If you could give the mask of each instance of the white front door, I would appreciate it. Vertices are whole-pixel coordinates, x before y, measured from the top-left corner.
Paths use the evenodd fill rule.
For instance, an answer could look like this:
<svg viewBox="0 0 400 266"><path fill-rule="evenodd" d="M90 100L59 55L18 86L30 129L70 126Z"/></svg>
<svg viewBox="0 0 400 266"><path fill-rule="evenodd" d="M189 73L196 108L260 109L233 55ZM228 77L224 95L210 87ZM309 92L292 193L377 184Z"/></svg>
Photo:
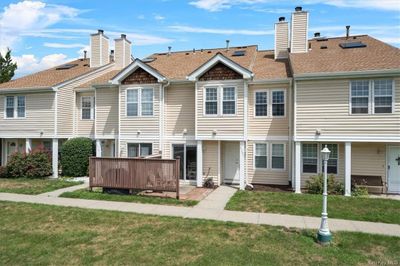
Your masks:
<svg viewBox="0 0 400 266"><path fill-rule="evenodd" d="M224 183L240 184L239 183L239 177L240 155L240 149L239 142L224 142L223 145L223 158L224 162L223 163L224 177L223 179Z"/></svg>
<svg viewBox="0 0 400 266"><path fill-rule="evenodd" d="M398 146L389 146L388 151L388 192L391 193L400 193L400 147Z"/></svg>

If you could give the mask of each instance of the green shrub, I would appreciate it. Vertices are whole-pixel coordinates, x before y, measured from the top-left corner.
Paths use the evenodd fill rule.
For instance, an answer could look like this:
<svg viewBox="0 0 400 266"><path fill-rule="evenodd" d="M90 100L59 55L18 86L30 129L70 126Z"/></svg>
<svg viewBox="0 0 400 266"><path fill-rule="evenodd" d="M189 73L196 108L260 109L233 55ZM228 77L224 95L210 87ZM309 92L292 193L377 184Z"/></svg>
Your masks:
<svg viewBox="0 0 400 266"><path fill-rule="evenodd" d="M355 185L353 187L352 185L351 191L352 189L352 194L350 195L355 196L367 196L368 194L368 189L366 187L362 187Z"/></svg>
<svg viewBox="0 0 400 266"><path fill-rule="evenodd" d="M47 151L39 150L35 150L28 154L22 153L15 153L11 155L9 160L7 164L7 177L12 178L41 178L46 177L52 174L52 167L50 157Z"/></svg>
<svg viewBox="0 0 400 266"><path fill-rule="evenodd" d="M94 146L92 140L88 138L74 138L68 140L64 142L61 148L61 166L63 175L68 176L75 177L80 176L84 176L88 174L89 157L93 155Z"/></svg>
<svg viewBox="0 0 400 266"><path fill-rule="evenodd" d="M306 186L308 193L313 194L322 194L323 192L323 174L319 174L315 176L313 176L308 180L306 182ZM344 190L344 187L342 183L338 182L335 181L335 179L334 175L329 175L328 178L327 182L327 186L328 194L343 194Z"/></svg>

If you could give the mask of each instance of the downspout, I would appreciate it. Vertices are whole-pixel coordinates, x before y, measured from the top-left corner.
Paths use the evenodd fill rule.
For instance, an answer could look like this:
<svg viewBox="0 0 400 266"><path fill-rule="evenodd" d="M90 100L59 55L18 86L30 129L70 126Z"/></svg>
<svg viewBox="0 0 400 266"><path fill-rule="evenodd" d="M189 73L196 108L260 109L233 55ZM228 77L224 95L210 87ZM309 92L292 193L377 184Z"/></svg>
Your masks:
<svg viewBox="0 0 400 266"><path fill-rule="evenodd" d="M168 79L166 84L163 83L161 89L161 96L160 94L161 99L160 104L161 102L160 115L160 138L159 142L160 147L159 150L161 150L161 156L164 149L164 126L165 120L164 122L165 114L164 116L165 98L165 90L169 85L170 87L170 82Z"/></svg>

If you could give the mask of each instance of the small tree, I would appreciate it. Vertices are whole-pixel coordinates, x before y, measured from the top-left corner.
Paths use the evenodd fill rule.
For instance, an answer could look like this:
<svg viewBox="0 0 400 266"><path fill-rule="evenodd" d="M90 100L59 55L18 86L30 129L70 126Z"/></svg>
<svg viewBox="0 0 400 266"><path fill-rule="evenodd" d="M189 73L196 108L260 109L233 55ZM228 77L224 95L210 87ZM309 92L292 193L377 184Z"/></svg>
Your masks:
<svg viewBox="0 0 400 266"><path fill-rule="evenodd" d="M80 176L84 176L88 174L89 157L93 155L93 143L91 139L87 138L73 138L63 143L61 150L61 162L62 172L64 176L71 176L75 177Z"/></svg>
<svg viewBox="0 0 400 266"><path fill-rule="evenodd" d="M12 50L8 49L7 50L4 57L0 52L0 83L9 82L7 81L11 80L15 73L15 71L17 68L17 64L12 61L11 55L11 51Z"/></svg>

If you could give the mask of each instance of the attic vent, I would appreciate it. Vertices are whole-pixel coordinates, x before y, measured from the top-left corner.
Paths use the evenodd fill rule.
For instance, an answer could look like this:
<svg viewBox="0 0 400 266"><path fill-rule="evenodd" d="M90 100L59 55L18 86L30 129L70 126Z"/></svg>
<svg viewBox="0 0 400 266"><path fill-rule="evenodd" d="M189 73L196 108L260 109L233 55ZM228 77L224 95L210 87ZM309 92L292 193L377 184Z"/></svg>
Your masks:
<svg viewBox="0 0 400 266"><path fill-rule="evenodd" d="M149 57L148 58L144 58L142 61L142 62L147 63L153 62L155 59L156 58Z"/></svg>
<svg viewBox="0 0 400 266"><path fill-rule="evenodd" d="M212 53L212 51L208 51L207 53Z"/></svg>
<svg viewBox="0 0 400 266"><path fill-rule="evenodd" d="M346 43L340 43L339 46L344 49L357 48L362 48L367 46L368 45L361 43L363 42L350 42Z"/></svg>
<svg viewBox="0 0 400 266"><path fill-rule="evenodd" d="M323 45L319 48L322 49L326 49L329 48L325 45Z"/></svg>
<svg viewBox="0 0 400 266"><path fill-rule="evenodd" d="M319 38L314 38L319 42L328 41L328 38L324 37L317 37Z"/></svg>
<svg viewBox="0 0 400 266"><path fill-rule="evenodd" d="M158 53L158 55L167 55L167 53Z"/></svg>
<svg viewBox="0 0 400 266"><path fill-rule="evenodd" d="M61 66L60 66L55 69L58 70L63 70L70 69L74 67L78 66L78 64L66 64Z"/></svg>
<svg viewBox="0 0 400 266"><path fill-rule="evenodd" d="M234 56L244 56L246 52L247 51L241 50L236 50L238 51L233 51L235 52L231 55Z"/></svg>

